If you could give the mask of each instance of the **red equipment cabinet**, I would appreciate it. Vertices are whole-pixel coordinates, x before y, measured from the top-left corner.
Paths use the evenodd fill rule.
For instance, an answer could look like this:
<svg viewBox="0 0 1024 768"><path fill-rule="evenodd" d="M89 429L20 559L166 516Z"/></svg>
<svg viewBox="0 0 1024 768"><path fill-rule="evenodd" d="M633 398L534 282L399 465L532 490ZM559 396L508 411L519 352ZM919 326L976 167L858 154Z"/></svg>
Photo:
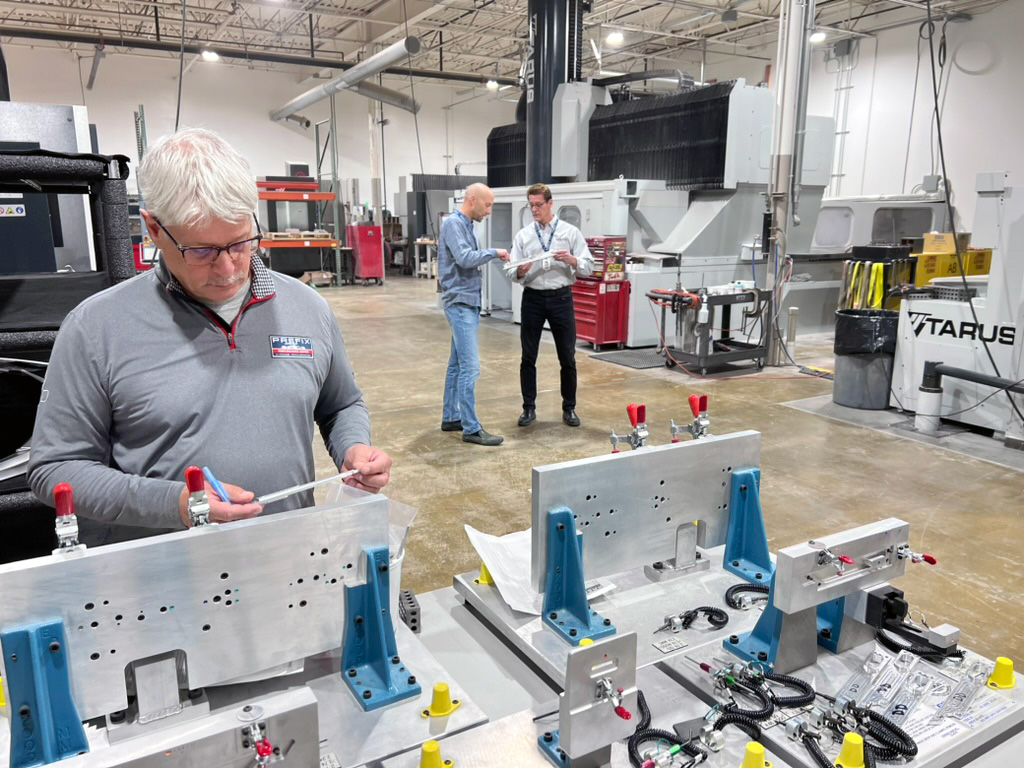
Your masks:
<svg viewBox="0 0 1024 768"><path fill-rule="evenodd" d="M577 334L577 339L588 341L596 348L606 344L623 345L627 338L630 283L625 280L625 237L593 237L587 239L588 248L593 256L595 264L592 276L578 279L572 288Z"/></svg>
<svg viewBox="0 0 1024 768"><path fill-rule="evenodd" d="M577 339L589 342L596 348L606 344L623 345L627 337L630 285L629 281L619 281L607 282L601 279L588 277L579 279L572 287Z"/></svg>
<svg viewBox="0 0 1024 768"><path fill-rule="evenodd" d="M384 274L384 260L382 227L373 225L351 225L347 227L348 245L352 247L355 279L366 281L371 279L376 280L379 284L383 282Z"/></svg>

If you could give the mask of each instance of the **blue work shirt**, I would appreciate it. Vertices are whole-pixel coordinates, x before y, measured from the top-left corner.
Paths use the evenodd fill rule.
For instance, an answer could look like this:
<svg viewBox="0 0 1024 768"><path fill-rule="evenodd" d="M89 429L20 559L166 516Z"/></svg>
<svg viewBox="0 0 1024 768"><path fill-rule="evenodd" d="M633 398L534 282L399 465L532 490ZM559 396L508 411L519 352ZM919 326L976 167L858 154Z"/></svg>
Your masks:
<svg viewBox="0 0 1024 768"><path fill-rule="evenodd" d="M441 229L438 248L438 272L444 307L459 303L478 308L481 304L481 290L482 280L479 267L498 257L495 249L479 249L472 223L460 210L445 219Z"/></svg>

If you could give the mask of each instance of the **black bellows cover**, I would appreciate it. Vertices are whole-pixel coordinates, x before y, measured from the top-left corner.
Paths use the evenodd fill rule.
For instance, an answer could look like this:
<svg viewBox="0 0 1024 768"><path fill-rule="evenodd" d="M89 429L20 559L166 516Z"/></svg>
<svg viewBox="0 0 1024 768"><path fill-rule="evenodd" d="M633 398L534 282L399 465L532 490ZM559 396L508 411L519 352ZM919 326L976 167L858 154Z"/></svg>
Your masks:
<svg viewBox="0 0 1024 768"><path fill-rule="evenodd" d="M635 179L665 180L670 186L690 190L721 189L724 184L729 98L735 82L724 82L670 95L649 97L597 107L590 121L588 179L593 180L608 180L620 177Z"/></svg>
<svg viewBox="0 0 1024 768"><path fill-rule="evenodd" d="M496 127L489 133L487 141L487 183L491 188L518 186L526 185L526 122Z"/></svg>

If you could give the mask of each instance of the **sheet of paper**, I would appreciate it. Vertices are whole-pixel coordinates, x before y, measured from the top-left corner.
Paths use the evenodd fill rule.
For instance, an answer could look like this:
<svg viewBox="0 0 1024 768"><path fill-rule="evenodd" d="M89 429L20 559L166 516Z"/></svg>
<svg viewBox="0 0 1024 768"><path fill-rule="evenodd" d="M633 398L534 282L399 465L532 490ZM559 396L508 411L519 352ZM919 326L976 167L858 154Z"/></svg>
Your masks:
<svg viewBox="0 0 1024 768"><path fill-rule="evenodd" d="M498 537L478 531L467 524L465 528L471 542L490 573L503 600L515 611L539 616L543 608L543 595L534 591L531 582L531 529ZM587 597L591 600L614 589L613 583L596 579L586 582Z"/></svg>

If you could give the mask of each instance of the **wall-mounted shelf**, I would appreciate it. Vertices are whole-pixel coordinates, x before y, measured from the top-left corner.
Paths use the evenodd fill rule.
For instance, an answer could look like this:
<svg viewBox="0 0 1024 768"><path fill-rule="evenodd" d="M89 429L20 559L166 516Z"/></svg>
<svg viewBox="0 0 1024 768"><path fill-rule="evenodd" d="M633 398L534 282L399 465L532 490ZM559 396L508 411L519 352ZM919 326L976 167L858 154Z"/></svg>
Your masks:
<svg viewBox="0 0 1024 768"><path fill-rule="evenodd" d="M264 249L277 248L336 248L339 244L337 240L321 239L302 240L298 239L292 240L282 239L275 240L261 240L260 247Z"/></svg>
<svg viewBox="0 0 1024 768"><path fill-rule="evenodd" d="M327 192L300 192L296 191L288 192L259 191L259 199L265 201L298 202L331 201L335 200L335 194Z"/></svg>

